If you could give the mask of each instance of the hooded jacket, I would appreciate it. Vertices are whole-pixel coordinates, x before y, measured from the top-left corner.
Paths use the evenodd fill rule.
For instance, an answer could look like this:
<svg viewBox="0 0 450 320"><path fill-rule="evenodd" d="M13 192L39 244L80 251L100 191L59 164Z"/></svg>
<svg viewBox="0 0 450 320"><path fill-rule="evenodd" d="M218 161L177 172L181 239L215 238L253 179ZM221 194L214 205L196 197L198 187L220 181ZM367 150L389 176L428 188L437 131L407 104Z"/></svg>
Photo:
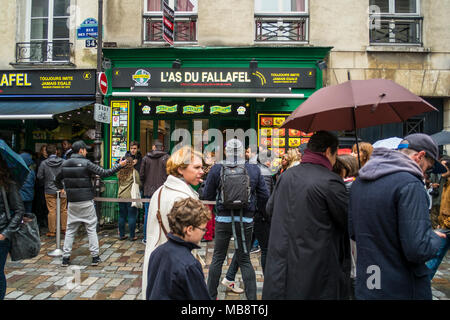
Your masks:
<svg viewBox="0 0 450 320"><path fill-rule="evenodd" d="M211 300L206 284L202 267L199 261L192 255L191 250L201 248L193 243L187 242L169 232L168 237L168 241L154 250L150 258L150 262L148 268L148 284L146 290L146 300Z"/></svg>
<svg viewBox="0 0 450 320"><path fill-rule="evenodd" d="M442 240L432 231L429 215L429 198L424 187L422 171L417 164L406 155L398 151L384 148L375 148L370 160L359 172L359 177L353 182L350 192L349 215L349 236L356 241L358 259L356 266L357 275L355 291L356 299L432 299L429 276L429 271L425 264L438 250Z"/></svg>
<svg viewBox="0 0 450 320"><path fill-rule="evenodd" d="M169 158L169 154L163 151L154 150L147 153L147 155L142 159L142 163L140 165L140 180L144 187L144 197L151 197L156 190L163 185L167 178L166 165L167 161Z"/></svg>
<svg viewBox="0 0 450 320"><path fill-rule="evenodd" d="M22 198L23 201L32 201L34 197L34 188L36 175L34 170L30 168L34 162L32 159L31 155L27 153L21 153L20 155L30 170L30 171L22 186L20 190L20 194Z"/></svg>
<svg viewBox="0 0 450 320"><path fill-rule="evenodd" d="M45 192L47 194L56 194L58 190L55 184L55 180L57 175L61 172L61 167L64 161L65 160L55 155L50 155L47 159L42 162L38 170L37 178L40 180L44 180Z"/></svg>

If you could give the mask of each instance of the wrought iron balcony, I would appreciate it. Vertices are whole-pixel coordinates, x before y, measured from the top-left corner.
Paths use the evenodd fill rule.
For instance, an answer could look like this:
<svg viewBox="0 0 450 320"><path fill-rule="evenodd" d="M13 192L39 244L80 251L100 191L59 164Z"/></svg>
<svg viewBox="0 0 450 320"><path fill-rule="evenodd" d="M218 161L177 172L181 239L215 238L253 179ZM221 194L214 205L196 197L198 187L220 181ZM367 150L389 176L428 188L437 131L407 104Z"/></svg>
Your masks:
<svg viewBox="0 0 450 320"><path fill-rule="evenodd" d="M175 14L174 33L174 42L197 42L197 31L196 27L197 21L197 16L190 15L186 16L181 16L177 13ZM144 16L145 23L144 42L164 42L163 35L163 24L161 16Z"/></svg>
<svg viewBox="0 0 450 320"><path fill-rule="evenodd" d="M70 63L71 51L72 44L67 41L57 41L53 42L41 41L34 41L32 42L28 42L16 43L16 63L20 64L21 63Z"/></svg>
<svg viewBox="0 0 450 320"><path fill-rule="evenodd" d="M374 15L370 17L372 22L370 33L370 40L371 44L407 44L422 45L422 27L423 17L399 16L394 15L388 16L381 15L377 16Z"/></svg>
<svg viewBox="0 0 450 320"><path fill-rule="evenodd" d="M256 24L255 39L256 42L308 42L308 26L309 18L307 15L299 16L277 16L255 15L255 26Z"/></svg>

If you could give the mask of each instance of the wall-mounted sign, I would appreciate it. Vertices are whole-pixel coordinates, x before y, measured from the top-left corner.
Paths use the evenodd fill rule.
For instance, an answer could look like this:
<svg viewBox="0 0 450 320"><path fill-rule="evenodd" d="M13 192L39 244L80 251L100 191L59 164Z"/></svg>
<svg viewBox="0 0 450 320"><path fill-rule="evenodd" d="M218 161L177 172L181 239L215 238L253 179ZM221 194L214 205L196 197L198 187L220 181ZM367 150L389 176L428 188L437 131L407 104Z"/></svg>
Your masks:
<svg viewBox="0 0 450 320"><path fill-rule="evenodd" d="M108 106L103 105L101 104L95 103L94 106L94 120L100 122L109 124L111 121L111 108Z"/></svg>
<svg viewBox="0 0 450 320"><path fill-rule="evenodd" d="M164 1L163 4L163 39L171 45L175 44L174 43L174 25L175 21L174 17L175 13L173 9L169 6L169 4Z"/></svg>
<svg viewBox="0 0 450 320"><path fill-rule="evenodd" d="M98 24L96 19L92 18L86 18L77 30L77 39L86 39L97 38L98 36Z"/></svg>
<svg viewBox="0 0 450 320"><path fill-rule="evenodd" d="M128 149L129 137L129 111L130 101L116 101L112 100L111 103L111 115L112 119L110 127L110 163L111 167L119 160L125 155Z"/></svg>
<svg viewBox="0 0 450 320"><path fill-rule="evenodd" d="M59 94L80 95L95 95L95 70L42 70L0 71L0 95L20 94L21 95L34 95L38 94L45 95Z"/></svg>
<svg viewBox="0 0 450 320"><path fill-rule="evenodd" d="M194 103L190 102L173 104L153 102L142 100L137 102L137 109L140 115L146 116L150 116L167 114L183 116L192 116L196 117L201 116L221 116L244 117L248 117L250 109L250 103L236 103L220 104L208 102L200 103L198 102Z"/></svg>
<svg viewBox="0 0 450 320"><path fill-rule="evenodd" d="M254 88L258 89L265 88L316 88L316 70L313 68L260 68L253 72L248 68L184 68L180 69L164 68L118 68L113 69L112 82L112 86L118 88L127 88L145 85L150 88L222 88ZM141 81L136 81L143 78L145 73L145 78Z"/></svg>

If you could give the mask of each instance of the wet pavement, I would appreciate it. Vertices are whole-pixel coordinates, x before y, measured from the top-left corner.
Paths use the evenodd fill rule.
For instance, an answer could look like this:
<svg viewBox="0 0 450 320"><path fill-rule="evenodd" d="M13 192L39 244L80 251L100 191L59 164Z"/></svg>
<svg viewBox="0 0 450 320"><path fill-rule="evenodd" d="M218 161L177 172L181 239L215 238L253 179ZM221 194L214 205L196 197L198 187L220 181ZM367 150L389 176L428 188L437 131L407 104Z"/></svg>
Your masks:
<svg viewBox="0 0 450 320"><path fill-rule="evenodd" d="M61 267L61 257L51 257L46 254L56 248L56 238L41 237L42 244L40 254L32 259L13 262L8 258L5 270L7 281L7 289L5 300L139 300L141 296L141 282L145 245L138 240L134 242L128 240L120 241L116 229L103 230L99 232L100 255L102 262L97 266L90 266L91 258L88 248L88 240L87 235L81 227L73 246L70 267ZM433 300L450 300L450 254L447 254L432 282ZM257 286L257 298L261 299L263 280L263 275L260 263L260 253L251 254L251 260L256 272ZM198 253L206 264L203 269L206 277L212 258L214 242L202 243ZM224 286L219 285L218 300L245 300L245 294L236 294L226 290ZM233 242L230 242L230 249L222 271L222 280L233 255ZM239 285L243 287L242 278L239 270L236 279ZM62 236L61 247L63 243Z"/></svg>

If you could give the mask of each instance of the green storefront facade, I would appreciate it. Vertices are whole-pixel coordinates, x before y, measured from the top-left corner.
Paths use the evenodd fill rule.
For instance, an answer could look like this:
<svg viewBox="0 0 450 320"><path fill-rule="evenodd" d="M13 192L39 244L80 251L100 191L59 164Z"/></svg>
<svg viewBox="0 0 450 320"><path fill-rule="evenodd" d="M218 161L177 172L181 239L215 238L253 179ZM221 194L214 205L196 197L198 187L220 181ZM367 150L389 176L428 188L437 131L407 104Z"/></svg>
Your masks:
<svg viewBox="0 0 450 320"><path fill-rule="evenodd" d="M295 132L281 132L279 140L271 141L271 136L287 115L294 110L313 93L322 87L323 78L317 62L322 61L330 51L331 47L278 47L210 48L193 47L177 48L146 48L124 49L104 48L103 57L111 62L111 68L105 70L108 80L109 88L104 102L112 108L111 124L104 126L104 166L108 167L128 150L130 141L140 141L142 154L149 151L154 140L158 139L163 142L166 150L170 151L177 142L169 138L175 129L183 128L193 132L195 120L201 120L202 130L214 128L222 131L229 128L246 130L252 128L258 131L258 145L262 144L275 151L279 157L290 147L295 147L308 139L307 133Z"/></svg>

